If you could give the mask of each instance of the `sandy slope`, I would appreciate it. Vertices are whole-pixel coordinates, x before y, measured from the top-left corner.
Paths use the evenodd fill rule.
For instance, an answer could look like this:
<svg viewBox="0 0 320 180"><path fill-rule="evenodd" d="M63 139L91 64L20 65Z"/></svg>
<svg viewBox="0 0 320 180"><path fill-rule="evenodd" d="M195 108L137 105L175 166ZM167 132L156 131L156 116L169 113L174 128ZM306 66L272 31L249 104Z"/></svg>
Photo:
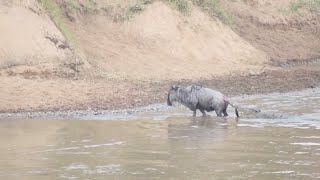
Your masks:
<svg viewBox="0 0 320 180"><path fill-rule="evenodd" d="M64 38L60 32L35 0L30 0L26 1L0 1L0 38L1 36L0 45L0 68L26 64L31 65L45 63L56 64L69 58L71 54L70 49L59 49L56 44L55 44L45 37L47 36L54 37L60 41L64 41Z"/></svg>
<svg viewBox="0 0 320 180"><path fill-rule="evenodd" d="M102 15L96 15L90 18L90 22L80 18L81 23L77 22L71 24L79 40L82 49L90 60L96 64L102 71L110 74L128 78L169 79L176 79L185 78L189 79L202 77L206 78L216 75L221 75L234 72L245 71L248 69L261 68L267 59L263 52L256 49L219 21L210 19L206 14L198 9L194 9L190 17L187 17L162 2L155 2L146 7L144 11L136 16L131 20L124 23L115 23Z"/></svg>

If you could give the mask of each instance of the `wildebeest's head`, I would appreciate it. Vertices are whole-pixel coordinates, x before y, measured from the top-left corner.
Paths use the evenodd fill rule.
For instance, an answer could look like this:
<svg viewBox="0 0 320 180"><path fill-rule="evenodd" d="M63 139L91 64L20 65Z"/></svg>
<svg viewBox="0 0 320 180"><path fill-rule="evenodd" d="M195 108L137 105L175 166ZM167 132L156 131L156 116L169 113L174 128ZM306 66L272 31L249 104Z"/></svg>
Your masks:
<svg viewBox="0 0 320 180"><path fill-rule="evenodd" d="M179 88L178 86L172 85L168 92L167 105L172 106L172 102L176 101L177 92Z"/></svg>

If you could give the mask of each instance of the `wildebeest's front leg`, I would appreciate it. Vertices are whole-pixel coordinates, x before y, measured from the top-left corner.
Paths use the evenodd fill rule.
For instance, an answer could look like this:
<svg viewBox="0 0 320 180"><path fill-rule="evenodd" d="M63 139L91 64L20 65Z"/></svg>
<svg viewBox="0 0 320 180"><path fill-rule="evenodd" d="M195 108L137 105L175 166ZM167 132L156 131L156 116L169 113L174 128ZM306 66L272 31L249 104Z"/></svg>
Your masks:
<svg viewBox="0 0 320 180"><path fill-rule="evenodd" d="M203 116L206 116L206 112L205 112L203 107L198 103L196 106L196 108L200 110Z"/></svg>
<svg viewBox="0 0 320 180"><path fill-rule="evenodd" d="M201 112L203 116L206 116L206 112L202 109L200 109Z"/></svg>
<svg viewBox="0 0 320 180"><path fill-rule="evenodd" d="M193 110L193 116L196 117L196 110L197 109Z"/></svg>
<svg viewBox="0 0 320 180"><path fill-rule="evenodd" d="M198 106L198 102L196 101L194 101L189 107L190 110L193 111L193 115L195 118L196 114L197 109L199 109Z"/></svg>

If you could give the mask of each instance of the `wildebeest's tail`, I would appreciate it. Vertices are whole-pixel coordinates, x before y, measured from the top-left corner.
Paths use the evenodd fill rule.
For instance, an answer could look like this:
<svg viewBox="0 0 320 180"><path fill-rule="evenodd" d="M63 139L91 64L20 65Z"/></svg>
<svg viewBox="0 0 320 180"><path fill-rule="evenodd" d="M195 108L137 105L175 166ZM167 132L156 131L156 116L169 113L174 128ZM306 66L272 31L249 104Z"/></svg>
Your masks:
<svg viewBox="0 0 320 180"><path fill-rule="evenodd" d="M229 105L233 107L234 109L235 107L235 113L238 118L239 116L238 108L239 107L235 106L228 101Z"/></svg>

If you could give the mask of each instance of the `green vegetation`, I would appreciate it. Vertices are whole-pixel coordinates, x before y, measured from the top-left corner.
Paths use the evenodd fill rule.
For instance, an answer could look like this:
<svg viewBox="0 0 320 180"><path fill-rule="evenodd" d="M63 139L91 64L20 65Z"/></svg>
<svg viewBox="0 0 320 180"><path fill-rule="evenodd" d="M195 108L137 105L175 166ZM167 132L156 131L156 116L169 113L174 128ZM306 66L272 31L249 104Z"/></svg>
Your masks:
<svg viewBox="0 0 320 180"><path fill-rule="evenodd" d="M73 48L76 44L76 42L74 37L72 33L68 28L65 23L60 9L58 5L52 0L39 0L42 4L49 16L63 35L67 41Z"/></svg>
<svg viewBox="0 0 320 180"><path fill-rule="evenodd" d="M304 3L303 0L299 0L299 1L292 3L290 3L289 10L289 12L293 13L297 13L299 10L300 9L303 7L304 7Z"/></svg>
<svg viewBox="0 0 320 180"><path fill-rule="evenodd" d="M201 9L202 10L210 14L211 16L216 17L221 20L224 24L231 26L232 26L232 18L223 8L220 2L220 0L167 0L172 4L181 12L187 15L188 15L191 13L193 5L200 7Z"/></svg>
<svg viewBox="0 0 320 180"><path fill-rule="evenodd" d="M130 5L128 6L126 12L126 19L130 19L131 18L136 14L142 11L143 11L144 8L142 4L136 3L138 4Z"/></svg>
<svg viewBox="0 0 320 180"><path fill-rule="evenodd" d="M193 0L194 3L198 6L204 11L208 12L211 16L217 17L219 19L225 24L231 26L232 26L233 23L232 16L225 11L222 6L220 2L220 0Z"/></svg>
<svg viewBox="0 0 320 180"><path fill-rule="evenodd" d="M190 0L167 0L171 3L181 12L185 14L190 14L192 10L192 1Z"/></svg>
<svg viewBox="0 0 320 180"><path fill-rule="evenodd" d="M302 10L306 10L312 12L320 12L320 0L297 0L296 2L290 3L289 7L288 8L285 12L293 14L295 13L299 13Z"/></svg>
<svg viewBox="0 0 320 180"><path fill-rule="evenodd" d="M74 16L76 13L85 14L97 14L101 13L112 19L116 22L120 21L120 22L131 19L135 15L143 11L145 5L152 3L155 0L140 0L133 4L129 4L125 5L121 4L115 5L109 5L107 4L99 7L94 1L88 1L84 4L80 4L77 0L61 0L58 6L55 0L37 0L41 2L48 14L57 27L62 33L66 39L72 46L76 45L75 39L72 33L65 24L64 19L62 12L66 15L68 19L72 21L75 20ZM224 10L219 0L164 0L171 4L179 10L182 14L190 15L192 11L193 6L196 6L200 8L211 16L219 18L223 23L227 25L232 26L232 19L230 15ZM320 0L312 0L315 1L320 1Z"/></svg>
<svg viewBox="0 0 320 180"><path fill-rule="evenodd" d="M142 3L138 2L138 3L126 5L127 6L120 6L122 5L114 6L108 5L104 7L100 8L100 9L106 16L110 18L115 22L122 22L128 20L129 20L137 14L143 11L145 3Z"/></svg>
<svg viewBox="0 0 320 180"><path fill-rule="evenodd" d="M96 4L92 1L88 1L87 3L83 4L80 5L80 4L75 1L77 0L65 0L66 2L66 6L69 11L75 12L79 12L83 14L96 14L98 13L98 9Z"/></svg>
<svg viewBox="0 0 320 180"><path fill-rule="evenodd" d="M86 1L88 2L84 4L80 4L75 0L64 0L64 8L65 8L67 12L84 14L97 14L101 13L114 20L115 22L128 20L134 16L136 14L144 10L144 4L148 4L152 2L149 0L142 0L134 4L125 5L121 4L115 5L110 5L106 4L101 7L100 7L93 1Z"/></svg>

